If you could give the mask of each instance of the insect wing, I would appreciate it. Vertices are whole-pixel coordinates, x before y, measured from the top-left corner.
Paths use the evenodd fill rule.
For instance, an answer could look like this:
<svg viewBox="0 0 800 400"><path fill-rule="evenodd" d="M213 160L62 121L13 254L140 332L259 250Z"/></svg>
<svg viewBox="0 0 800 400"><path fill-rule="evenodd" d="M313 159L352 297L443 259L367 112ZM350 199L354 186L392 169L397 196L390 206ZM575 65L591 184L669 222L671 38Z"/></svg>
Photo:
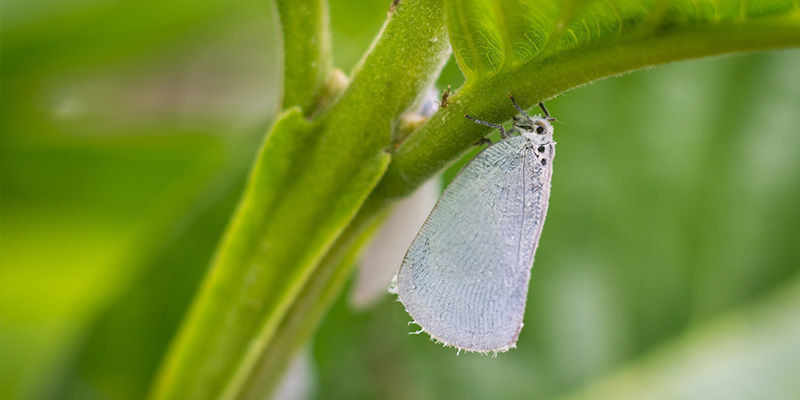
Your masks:
<svg viewBox="0 0 800 400"><path fill-rule="evenodd" d="M533 257L547 209L552 167L552 154L542 166L532 145L524 137L515 136L490 146L473 159L450 184L429 216L408 251L398 274L397 287L399 298L414 321L434 338L448 345L471 351L504 351L514 346L521 329Z"/></svg>

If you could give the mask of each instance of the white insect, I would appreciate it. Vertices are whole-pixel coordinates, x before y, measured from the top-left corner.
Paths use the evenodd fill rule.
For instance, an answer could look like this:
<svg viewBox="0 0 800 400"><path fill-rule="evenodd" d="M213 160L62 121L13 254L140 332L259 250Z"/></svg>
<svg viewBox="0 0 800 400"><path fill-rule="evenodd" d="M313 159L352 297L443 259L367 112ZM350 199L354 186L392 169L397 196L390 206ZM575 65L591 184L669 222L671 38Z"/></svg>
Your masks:
<svg viewBox="0 0 800 400"><path fill-rule="evenodd" d="M501 125L466 117L473 121L499 130L503 139L480 152L458 175L447 188L410 246L397 276L396 289L400 300L417 324L434 339L460 350L483 352L502 352L514 347L523 325L523 318L533 259L547 211L555 149L552 120L544 105L540 103L544 116L530 116L510 98L522 117L514 117L513 127L507 132ZM511 136L512 131L521 136Z"/></svg>

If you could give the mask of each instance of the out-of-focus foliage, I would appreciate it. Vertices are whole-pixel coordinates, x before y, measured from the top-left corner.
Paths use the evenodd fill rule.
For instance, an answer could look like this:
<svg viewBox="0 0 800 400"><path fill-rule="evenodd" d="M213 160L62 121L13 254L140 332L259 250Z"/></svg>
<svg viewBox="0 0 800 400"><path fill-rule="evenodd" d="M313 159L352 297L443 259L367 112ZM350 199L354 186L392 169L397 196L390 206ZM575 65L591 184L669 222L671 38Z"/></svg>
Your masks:
<svg viewBox="0 0 800 400"><path fill-rule="evenodd" d="M525 326L517 350L494 358L457 354L409 333L408 316L390 297L369 312L354 313L343 299L336 304L313 343L318 398L549 398L557 396L672 397L673 392L702 399L716 395L785 398L799 391L800 371L797 328L800 215L800 162L794 153L799 147L800 53L788 51L682 63L594 84L547 103L563 124L556 127L559 145L550 212L534 268ZM16 2L3 5L0 129L0 397L9 399L70 398L138 399L144 395L240 195L245 176L275 108L279 86L275 28L265 2L158 2L148 1ZM334 64L348 71L368 47L386 16L387 1L353 2L331 1ZM459 87L462 77L451 61L438 85ZM694 371L692 386L673 371Z"/></svg>
<svg viewBox="0 0 800 400"><path fill-rule="evenodd" d="M191 5L148 1L128 2L40 2L4 2L2 17L2 77L0 175L2 181L0 259L0 397L9 399L58 397L141 398L204 270L241 189L243 178L277 101L276 41L272 19L257 2L196 2Z"/></svg>

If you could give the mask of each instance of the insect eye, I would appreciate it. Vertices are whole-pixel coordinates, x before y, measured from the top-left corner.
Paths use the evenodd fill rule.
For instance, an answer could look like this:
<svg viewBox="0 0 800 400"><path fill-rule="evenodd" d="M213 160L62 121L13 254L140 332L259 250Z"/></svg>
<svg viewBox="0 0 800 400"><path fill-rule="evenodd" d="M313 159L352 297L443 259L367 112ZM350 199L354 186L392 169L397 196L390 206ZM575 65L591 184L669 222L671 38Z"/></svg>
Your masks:
<svg viewBox="0 0 800 400"><path fill-rule="evenodd" d="M538 134L543 134L545 131L544 127L540 126L542 125L537 125L536 129L535 127L535 132Z"/></svg>

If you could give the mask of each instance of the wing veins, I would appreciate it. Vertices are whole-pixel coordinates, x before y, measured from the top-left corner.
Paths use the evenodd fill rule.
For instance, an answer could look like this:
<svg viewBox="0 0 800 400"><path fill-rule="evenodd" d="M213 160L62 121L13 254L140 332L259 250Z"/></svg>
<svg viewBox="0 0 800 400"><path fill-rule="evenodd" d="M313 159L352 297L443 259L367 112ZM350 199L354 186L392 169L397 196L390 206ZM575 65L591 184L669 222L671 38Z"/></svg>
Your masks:
<svg viewBox="0 0 800 400"><path fill-rule="evenodd" d="M517 266L519 266L521 262L521 246L522 238L524 231L525 217L525 213L527 190L526 168L527 164L526 162L527 156L527 146L523 148L523 153L521 170L522 176L522 209L518 232L517 257Z"/></svg>

